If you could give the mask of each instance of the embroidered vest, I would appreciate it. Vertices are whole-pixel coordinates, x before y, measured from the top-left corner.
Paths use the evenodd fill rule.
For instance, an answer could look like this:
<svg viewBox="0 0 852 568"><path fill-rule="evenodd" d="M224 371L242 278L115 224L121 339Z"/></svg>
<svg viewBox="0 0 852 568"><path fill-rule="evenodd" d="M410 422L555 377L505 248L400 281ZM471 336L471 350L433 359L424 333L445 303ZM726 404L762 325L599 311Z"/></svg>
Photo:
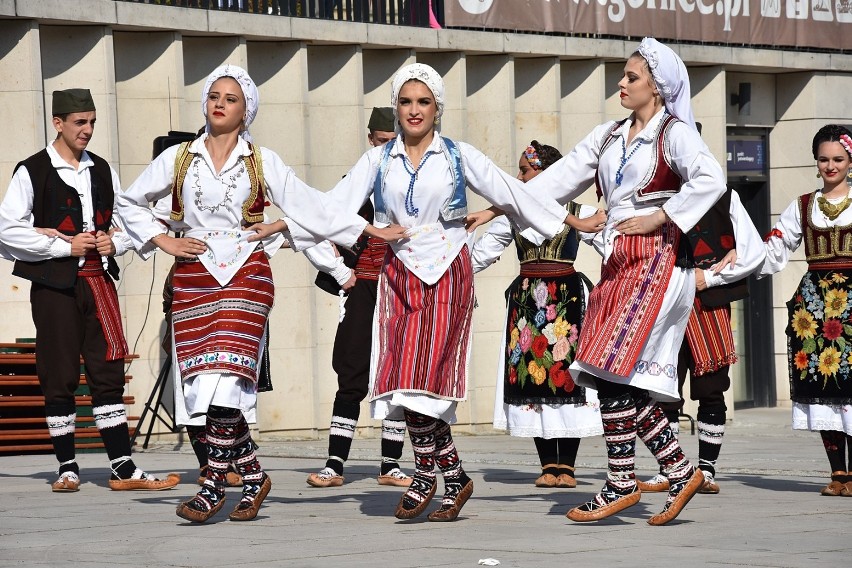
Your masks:
<svg viewBox="0 0 852 568"><path fill-rule="evenodd" d="M53 228L66 235L72 236L83 232L82 204L77 190L64 182L52 164L49 153L44 149L16 165L15 169L24 166L31 177L33 193L33 227ZM13 275L50 287L60 289L74 288L77 280L78 258L69 256L33 262L18 260L14 264ZM93 153L87 152L94 164L89 171L96 231L109 231L112 225L114 193L110 168L106 161ZM118 278L119 268L113 257L108 257L108 272L114 279Z"/></svg>
<svg viewBox="0 0 852 568"><path fill-rule="evenodd" d="M806 258L809 264L837 261L841 261L845 263L852 261L852 225L823 228L816 227L812 222L810 205L816 192L800 196L799 199Z"/></svg>
<svg viewBox="0 0 852 568"><path fill-rule="evenodd" d="M652 144L652 155L650 161L650 166L642 180L634 187L634 197L638 203L663 202L679 192L684 181L672 166L669 142L669 134L672 126L680 120L667 113L664 118L660 121L654 135L654 140ZM624 125L627 119L615 123L604 137L599 155L602 155L615 140L615 132ZM599 200L602 195L602 185L598 173L595 178L596 191Z"/></svg>
<svg viewBox="0 0 852 568"><path fill-rule="evenodd" d="M513 235L520 264L539 262L554 262L568 264L573 264L576 259L579 243L576 231L566 224L561 231L553 238L537 246L521 236L519 232L513 230ZM575 216L579 214L580 206L571 201L567 207L567 212Z"/></svg>
<svg viewBox="0 0 852 568"><path fill-rule="evenodd" d="M692 258L697 269L708 269L720 260L728 251L737 248L730 216L731 191L729 188L716 203L699 221L697 225L686 233L692 254ZM704 307L718 307L744 298L748 296L747 278L733 283L716 286L697 292L698 297Z"/></svg>
<svg viewBox="0 0 852 568"><path fill-rule="evenodd" d="M442 152L446 158L454 181L454 190L452 195L441 207L441 218L445 221L456 220L467 216L466 183L463 171L461 154L456 143L449 138L441 137L442 142ZM390 154L394 144L394 139L384 145L377 175L374 181L373 193L375 205L375 220L384 223L391 223L383 201L383 190L390 160Z"/></svg>
<svg viewBox="0 0 852 568"><path fill-rule="evenodd" d="M262 222L265 203L265 186L260 148L249 143L251 155L242 157L251 185L250 195L242 207L243 218L245 225ZM180 221L184 220L183 184L190 165L196 154L189 151L190 142L182 142L179 147L175 160L175 175L172 187L172 210L170 216L171 220Z"/></svg>

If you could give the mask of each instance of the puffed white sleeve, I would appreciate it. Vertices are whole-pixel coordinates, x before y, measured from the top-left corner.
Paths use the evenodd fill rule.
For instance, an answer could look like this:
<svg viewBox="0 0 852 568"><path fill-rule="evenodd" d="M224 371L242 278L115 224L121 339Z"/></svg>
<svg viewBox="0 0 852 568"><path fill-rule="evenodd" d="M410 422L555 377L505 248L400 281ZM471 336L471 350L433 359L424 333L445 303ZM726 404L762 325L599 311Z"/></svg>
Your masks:
<svg viewBox="0 0 852 568"><path fill-rule="evenodd" d="M592 233L577 231L578 237L585 243L591 246L602 258L604 255L604 248L605 244L603 238L603 231L600 231ZM596 214L599 208L589 205L581 204L578 213L578 217L582 219L590 217Z"/></svg>
<svg viewBox="0 0 852 568"><path fill-rule="evenodd" d="M711 270L705 270L704 274L707 287L715 286L732 283L747 277L758 269L762 264L766 255L762 240L750 217L744 208L736 191L732 191L729 213L733 227L736 246L737 259L733 267L728 266L717 275Z"/></svg>
<svg viewBox="0 0 852 568"><path fill-rule="evenodd" d="M317 245L304 250L303 252L310 263L319 271L324 272L332 276L338 284L342 286L347 283L350 278L352 273L351 269L344 264L343 257L337 254L332 244L328 241L324 241Z"/></svg>
<svg viewBox="0 0 852 568"><path fill-rule="evenodd" d="M668 140L672 165L680 176L684 180L679 192L667 200L663 207L666 214L682 231L686 232L693 228L727 190L727 180L722 168L696 130L681 122L677 122L672 125L670 135Z"/></svg>
<svg viewBox="0 0 852 568"><path fill-rule="evenodd" d="M150 240L166 232L167 228L158 219L150 204L158 201L170 194L174 176L174 164L179 146L171 146L158 155L130 186L116 196L117 212L124 226L124 230L131 240L134 248L142 258L149 258L157 248Z"/></svg>
<svg viewBox="0 0 852 568"><path fill-rule="evenodd" d="M758 279L775 274L783 269L789 261L790 257L801 245L803 234L799 200L797 199L792 202L780 216L778 221L767 237L764 244L765 258L756 275Z"/></svg>
<svg viewBox="0 0 852 568"><path fill-rule="evenodd" d="M116 212L113 218L113 225L115 230L112 236L112 240L115 247L116 251L114 256L120 256L133 249L134 247L131 239L124 229L124 224L121 219L120 215ZM115 193L117 194L121 192L121 187L119 178L114 169L110 167L112 182Z"/></svg>
<svg viewBox="0 0 852 568"><path fill-rule="evenodd" d="M506 216L502 216L493 221L489 227L475 243L472 249L471 257L474 273L480 272L497 261L505 249L513 241L512 228Z"/></svg>
<svg viewBox="0 0 852 568"><path fill-rule="evenodd" d="M530 228L551 239L562 230L566 214L564 207L546 193L530 191L524 183L500 169L484 154L469 144L457 142L461 154L466 182L473 192L481 196L506 213L521 231Z"/></svg>
<svg viewBox="0 0 852 568"><path fill-rule="evenodd" d="M292 168L286 166L277 154L270 150L262 148L264 175L271 200L283 211L288 223L288 239L293 249L300 251L327 240L349 247L354 245L368 223L355 212L345 211L333 196L319 191L309 186L297 177Z"/></svg>

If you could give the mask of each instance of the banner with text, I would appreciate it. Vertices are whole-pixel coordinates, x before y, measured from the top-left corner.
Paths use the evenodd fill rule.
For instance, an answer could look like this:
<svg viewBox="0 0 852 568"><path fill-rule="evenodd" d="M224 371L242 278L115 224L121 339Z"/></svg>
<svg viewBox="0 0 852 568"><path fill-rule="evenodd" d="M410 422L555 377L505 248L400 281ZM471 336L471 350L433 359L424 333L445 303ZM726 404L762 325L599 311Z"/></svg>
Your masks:
<svg viewBox="0 0 852 568"><path fill-rule="evenodd" d="M852 31L852 0L445 0L445 21L447 26L486 29L641 37L645 36L734 45L793 47L847 50L852 48Z"/></svg>

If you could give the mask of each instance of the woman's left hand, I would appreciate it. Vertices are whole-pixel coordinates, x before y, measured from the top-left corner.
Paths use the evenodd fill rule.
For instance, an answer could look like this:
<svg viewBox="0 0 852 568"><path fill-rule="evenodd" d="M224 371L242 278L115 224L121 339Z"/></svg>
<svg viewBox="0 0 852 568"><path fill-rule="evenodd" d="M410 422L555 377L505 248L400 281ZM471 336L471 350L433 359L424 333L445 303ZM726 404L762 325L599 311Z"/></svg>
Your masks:
<svg viewBox="0 0 852 568"><path fill-rule="evenodd" d="M256 223L244 229L247 231L254 231L255 235L250 235L247 240L250 242L254 242L259 241L279 232L287 231L287 225L283 220L279 220L272 223Z"/></svg>
<svg viewBox="0 0 852 568"><path fill-rule="evenodd" d="M466 228L469 233L474 231L478 227L489 222L498 216L503 215L503 211L493 206L485 210L468 214L465 218L465 222Z"/></svg>
<svg viewBox="0 0 852 568"><path fill-rule="evenodd" d="M622 234L629 235L643 235L648 234L654 231L664 224L669 219L662 209L661 209L649 215L637 216L624 220L617 224L615 228Z"/></svg>

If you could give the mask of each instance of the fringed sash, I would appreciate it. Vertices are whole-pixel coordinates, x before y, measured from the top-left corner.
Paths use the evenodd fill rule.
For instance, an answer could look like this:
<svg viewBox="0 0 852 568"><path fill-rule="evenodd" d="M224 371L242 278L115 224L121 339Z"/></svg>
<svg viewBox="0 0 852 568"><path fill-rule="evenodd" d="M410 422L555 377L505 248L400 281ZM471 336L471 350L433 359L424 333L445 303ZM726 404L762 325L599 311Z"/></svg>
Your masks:
<svg viewBox="0 0 852 568"><path fill-rule="evenodd" d="M705 308L696 296L686 329L686 336L695 364L694 375L698 376L717 371L721 368L735 363L737 359L730 321L730 306L726 305L718 307Z"/></svg>
<svg viewBox="0 0 852 568"><path fill-rule="evenodd" d="M83 266L78 269L78 277L82 277L91 289L97 309L97 317L100 322L107 345L106 361L111 361L125 358L129 351L123 331L122 323L116 288L113 281L107 277L102 264L101 256L97 252L86 255Z"/></svg>

